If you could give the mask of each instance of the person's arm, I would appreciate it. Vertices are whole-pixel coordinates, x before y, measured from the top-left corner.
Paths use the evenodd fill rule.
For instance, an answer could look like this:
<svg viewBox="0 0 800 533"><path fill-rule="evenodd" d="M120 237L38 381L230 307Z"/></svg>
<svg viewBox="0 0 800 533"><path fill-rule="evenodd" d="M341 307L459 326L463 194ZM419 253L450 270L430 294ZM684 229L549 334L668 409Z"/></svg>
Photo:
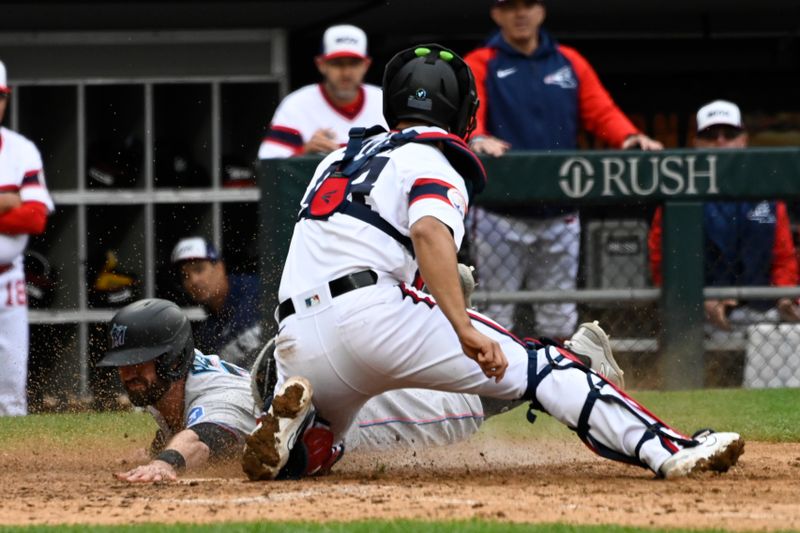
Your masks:
<svg viewBox="0 0 800 533"><path fill-rule="evenodd" d="M303 145L301 153L296 155L313 154L328 154L340 148L340 144L336 139L336 134L331 128L321 128L314 132L311 138Z"/></svg>
<svg viewBox="0 0 800 533"><path fill-rule="evenodd" d="M663 281L662 272L662 207L657 207L652 220L648 235L648 240L649 262L653 284L660 287Z"/></svg>
<svg viewBox="0 0 800 533"><path fill-rule="evenodd" d="M18 191L9 191L7 192L0 192L0 214L3 214L7 212L12 209L20 206L22 202Z"/></svg>
<svg viewBox="0 0 800 533"><path fill-rule="evenodd" d="M488 64L495 54L494 50L490 48L479 48L465 55L464 60L470 68L474 77L479 104L475 117L476 123L476 127L472 134L471 138L490 135L486 128L486 121L488 105L486 87L485 82L487 74Z"/></svg>
<svg viewBox="0 0 800 533"><path fill-rule="evenodd" d="M776 209L776 214L775 235L772 253L771 274L771 281L773 286L794 286L798 284L798 265L796 251L792 236L790 223L786 206L784 202L779 201L775 203Z"/></svg>
<svg viewBox="0 0 800 533"><path fill-rule="evenodd" d="M196 468L206 464L211 454L208 445L201 441L197 433L191 429L186 429L176 434L169 442L164 449L151 461L145 465L141 465L128 471L115 474L116 479L133 483L145 483L161 481L176 481L179 472L185 469Z"/></svg>
<svg viewBox="0 0 800 533"><path fill-rule="evenodd" d="M793 241L788 213L785 202L779 201L776 204L776 219L774 243L772 252L771 275L771 283L776 286L797 286L799 277L796 249ZM782 319L791 322L800 322L800 309L794 299L786 297L778 298L776 306Z"/></svg>
<svg viewBox="0 0 800 533"><path fill-rule="evenodd" d="M259 159L285 158L302 155L305 142L302 131L303 119L308 110L304 109L302 93L295 91L284 98L278 106L270 122L270 126L260 146L258 155Z"/></svg>
<svg viewBox="0 0 800 533"><path fill-rule="evenodd" d="M498 343L478 331L473 325L467 313L458 273L457 251L448 227L433 216L425 216L416 221L411 228L411 236L421 275L440 308L452 326L460 341L465 354L478 363L485 375L498 381L502 379L508 366L508 362Z"/></svg>
<svg viewBox="0 0 800 533"><path fill-rule="evenodd" d="M487 110L489 105L485 82L488 70L488 64L495 54L495 50L490 48L480 48L466 55L465 61L469 66L474 75L479 105L476 114L476 127L469 138L469 147L477 154L484 154L496 157L503 155L509 150L510 144L490 134L487 128Z"/></svg>
<svg viewBox="0 0 800 533"><path fill-rule="evenodd" d="M574 49L560 44L559 50L571 63L578 79L579 114L584 128L613 146L623 148L631 148L637 146L644 150L655 150L662 149L663 145L641 133L617 106L599 79L595 71L584 57Z"/></svg>
<svg viewBox="0 0 800 533"><path fill-rule="evenodd" d="M272 124L262 142L258 154L259 159L286 158L301 154L303 149L303 140L299 131L295 129L283 126Z"/></svg>
<svg viewBox="0 0 800 533"><path fill-rule="evenodd" d="M26 201L21 203L18 207L14 207L0 214L0 233L11 235L29 234L34 235L40 234L45 230L48 213L48 207L43 203L36 201Z"/></svg>

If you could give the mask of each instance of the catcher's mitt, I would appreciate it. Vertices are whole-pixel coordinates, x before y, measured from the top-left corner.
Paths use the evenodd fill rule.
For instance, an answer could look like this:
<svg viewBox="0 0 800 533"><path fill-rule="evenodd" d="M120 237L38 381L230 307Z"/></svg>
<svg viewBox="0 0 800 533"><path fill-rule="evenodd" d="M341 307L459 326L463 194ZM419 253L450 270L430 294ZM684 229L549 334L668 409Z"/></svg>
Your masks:
<svg viewBox="0 0 800 533"><path fill-rule="evenodd" d="M258 409L268 410L269 404L271 404L275 386L277 382L277 371L274 359L275 347L275 338L271 338L262 348L258 354L254 363L251 369L251 393Z"/></svg>
<svg viewBox="0 0 800 533"><path fill-rule="evenodd" d="M458 271L462 290L466 304L468 308L472 307L471 298L472 294L475 290L476 282L473 275L474 267L459 263L458 266Z"/></svg>

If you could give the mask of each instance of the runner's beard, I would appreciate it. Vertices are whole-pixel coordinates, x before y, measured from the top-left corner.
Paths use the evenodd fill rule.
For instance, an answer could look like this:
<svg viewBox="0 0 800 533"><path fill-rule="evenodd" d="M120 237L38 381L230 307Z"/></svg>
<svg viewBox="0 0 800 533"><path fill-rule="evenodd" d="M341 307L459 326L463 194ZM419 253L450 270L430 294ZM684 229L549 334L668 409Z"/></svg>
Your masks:
<svg viewBox="0 0 800 533"><path fill-rule="evenodd" d="M166 393L170 386L170 382L157 377L155 382L149 383L147 387L141 390L130 391L127 386L124 387L131 403L138 407L144 407L153 405ZM131 381L144 382L139 377Z"/></svg>

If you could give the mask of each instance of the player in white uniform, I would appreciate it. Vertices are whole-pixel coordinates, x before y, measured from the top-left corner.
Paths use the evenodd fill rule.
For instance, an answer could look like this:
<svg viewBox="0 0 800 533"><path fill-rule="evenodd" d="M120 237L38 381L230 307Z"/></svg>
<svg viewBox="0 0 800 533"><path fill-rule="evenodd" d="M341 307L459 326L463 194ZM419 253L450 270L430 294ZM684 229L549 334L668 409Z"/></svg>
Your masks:
<svg viewBox="0 0 800 533"><path fill-rule="evenodd" d="M367 35L359 28L349 25L340 25L328 28L323 37L323 53L314 60L323 78L322 83L305 86L286 96L279 105L272 119L269 131L263 140L258 153L259 159L280 158L309 154L326 154L344 145L348 138L348 132L352 127L385 124L382 113L382 93L379 87L362 83L371 61L367 54Z"/></svg>
<svg viewBox="0 0 800 533"><path fill-rule="evenodd" d="M326 29L323 38L323 53L315 60L323 79L323 83L306 86L290 94L281 102L272 120L270 129L259 150L259 159L282 158L313 153L328 153L344 145L347 141L350 129L357 126L386 125L383 115L382 91L379 87L361 83L371 63L367 53L367 36L361 29L350 25L338 25ZM386 399L376 398L369 406L375 411L373 437L382 442L378 434L382 427L389 425L387 437L394 437L405 426L403 441L421 444L445 444L451 441L454 429L460 424L462 428L455 435L468 435L476 431L485 416L479 398L473 396L444 394L428 391L406 390L388 393ZM385 400L385 409L380 408ZM369 446L377 441L370 440Z"/></svg>
<svg viewBox="0 0 800 533"><path fill-rule="evenodd" d="M4 127L0 127L0 416L18 416L27 414L27 371L29 340L28 316L23 265L23 253L27 244L29 235L42 233L46 225L47 217L54 207L52 200L46 187L41 156L35 145L25 137ZM0 123L3 119L10 93L7 82L5 65L0 61Z"/></svg>
<svg viewBox="0 0 800 533"><path fill-rule="evenodd" d="M391 389L415 387L482 395L507 401L524 400L574 429L586 444L601 455L650 469L663 477L676 477L698 470L726 470L737 460L745 445L737 433L714 433L688 438L668 427L602 376L580 363L572 353L560 347L520 341L487 317L467 310L458 277L456 253L464 235L464 218L471 199L485 184L484 168L462 140L469 130L478 103L472 73L460 57L436 44L404 50L388 63L384 75L385 117L396 133L353 132L346 150L333 153L321 162L302 202L280 284L279 327L275 355L279 379L271 409L247 442L242 464L252 479L278 477L292 455L294 440L316 414L328 421L336 439L342 439L366 400ZM433 297L412 286L418 269ZM607 337L602 333L595 343L610 355Z"/></svg>

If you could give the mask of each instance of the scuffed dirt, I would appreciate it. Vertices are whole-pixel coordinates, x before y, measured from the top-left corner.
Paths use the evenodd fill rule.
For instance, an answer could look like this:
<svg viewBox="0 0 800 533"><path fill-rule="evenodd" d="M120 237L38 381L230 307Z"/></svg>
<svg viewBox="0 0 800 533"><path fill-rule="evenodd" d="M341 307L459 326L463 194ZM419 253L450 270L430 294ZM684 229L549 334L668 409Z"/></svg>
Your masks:
<svg viewBox="0 0 800 533"><path fill-rule="evenodd" d="M382 518L441 520L474 518L514 522L551 522L697 528L715 527L730 530L800 529L800 444L748 443L740 464L725 475L705 474L694 478L671 481L655 480L652 473L595 457L579 443L532 439L507 441L485 438L449 447L388 453L354 453L344 458L331 476L298 482L248 482L237 463L221 465L185 475L179 482L154 485L132 485L115 480L111 473L130 469L142 452L132 447L112 454L109 450L50 451L47 455L31 451L0 451L0 484L5 496L0 502L0 524L120 524L150 522L207 522L277 520L341 521Z"/></svg>

